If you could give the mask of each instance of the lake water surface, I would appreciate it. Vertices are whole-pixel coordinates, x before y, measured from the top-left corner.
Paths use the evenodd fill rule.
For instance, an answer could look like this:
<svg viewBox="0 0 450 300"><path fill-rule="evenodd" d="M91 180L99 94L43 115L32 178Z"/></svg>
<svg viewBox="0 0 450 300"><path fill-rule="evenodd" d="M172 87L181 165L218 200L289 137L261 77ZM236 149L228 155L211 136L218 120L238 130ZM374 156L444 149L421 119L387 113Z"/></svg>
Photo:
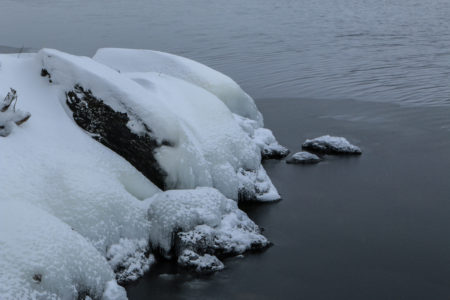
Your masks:
<svg viewBox="0 0 450 300"><path fill-rule="evenodd" d="M365 151L361 157L327 157L326 161L314 166L287 165L284 161L266 161L264 165L284 199L271 205L251 204L241 206L257 224L265 228L265 234L275 245L263 252L225 260L226 269L212 276L200 277L179 270L174 263L159 263L142 279L127 287L130 299L210 299L450 299L450 0L414 0L383 1L367 0L245 0L212 1L208 0L96 0L1 0L0 7L0 45L31 48L52 47L76 54L91 55L100 47L147 48L175 53L200 61L229 75L255 98L265 117L266 126L272 129L279 140L293 151L299 151L302 140L328 133L345 136ZM0 51L8 52L15 50L0 47Z"/></svg>
<svg viewBox="0 0 450 300"><path fill-rule="evenodd" d="M0 5L0 45L36 48L51 47L76 54L93 55L99 47L145 48L170 52L198 60L231 76L255 98L270 98L291 97L332 99L336 98L430 105L450 104L450 1L446 0L380 0L216 0L10 0L1 0Z"/></svg>

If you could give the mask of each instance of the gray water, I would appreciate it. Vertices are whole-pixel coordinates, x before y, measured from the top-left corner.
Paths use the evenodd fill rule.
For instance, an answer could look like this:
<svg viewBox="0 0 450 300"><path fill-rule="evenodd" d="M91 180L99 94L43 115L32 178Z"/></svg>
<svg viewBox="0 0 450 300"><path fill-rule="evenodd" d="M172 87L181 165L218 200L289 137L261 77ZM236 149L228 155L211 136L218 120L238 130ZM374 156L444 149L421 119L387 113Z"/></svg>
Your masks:
<svg viewBox="0 0 450 300"><path fill-rule="evenodd" d="M275 245L263 252L246 254L244 258L225 259L226 270L210 276L197 276L181 270L172 262L158 262L144 278L126 287L130 299L409 299L450 299L450 83L450 0L400 0L396 1L356 0L221 0L129 0L0 0L0 45L32 48L53 47L76 54L91 55L100 47L147 48L175 53L200 61L229 75L254 97L265 117L266 126L272 129L280 142L297 152L303 140L328 133L345 136L363 148L361 157L329 157L322 163L312 166L287 165L284 161L266 161L264 165L283 198L282 202L241 206L257 224L265 228L265 234ZM12 48L0 47L0 52L16 52Z"/></svg>
<svg viewBox="0 0 450 300"><path fill-rule="evenodd" d="M19 47L24 46L35 48L52 47L76 54L93 55L98 47L148 48L183 55L202 62L231 76L255 98L272 98L291 97L333 99L337 98L401 103L406 104L450 105L450 0L399 0L395 1L375 0L197 0L0 0L0 44Z"/></svg>

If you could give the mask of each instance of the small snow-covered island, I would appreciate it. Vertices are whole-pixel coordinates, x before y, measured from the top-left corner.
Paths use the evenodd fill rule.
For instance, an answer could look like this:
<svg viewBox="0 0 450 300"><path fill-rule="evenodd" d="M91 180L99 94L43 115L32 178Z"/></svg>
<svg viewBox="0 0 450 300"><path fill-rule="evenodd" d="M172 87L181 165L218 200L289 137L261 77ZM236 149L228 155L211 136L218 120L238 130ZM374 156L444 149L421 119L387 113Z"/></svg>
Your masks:
<svg viewBox="0 0 450 300"><path fill-rule="evenodd" d="M173 259L193 272L212 272L224 268L221 258L267 247L270 243L261 233L260 229L237 205L238 201L277 201L280 196L261 164L262 159L285 157L289 151L278 143L269 129L264 128L263 119L253 100L230 78L204 65L182 57L156 51L123 49L99 49L93 58L76 56L51 49L43 49L34 54L0 54L0 131L0 294L2 299L127 299L124 284L142 276L156 260L155 254L162 259Z"/></svg>

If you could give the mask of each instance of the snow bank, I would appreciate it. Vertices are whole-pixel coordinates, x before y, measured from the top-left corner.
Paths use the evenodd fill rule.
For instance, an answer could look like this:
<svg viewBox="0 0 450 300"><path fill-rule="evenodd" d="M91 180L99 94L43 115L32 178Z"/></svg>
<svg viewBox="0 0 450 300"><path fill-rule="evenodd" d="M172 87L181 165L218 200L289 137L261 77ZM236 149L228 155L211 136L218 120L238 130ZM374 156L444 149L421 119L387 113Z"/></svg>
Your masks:
<svg viewBox="0 0 450 300"><path fill-rule="evenodd" d="M195 61L182 57L162 52L147 50L104 48L98 50L94 57L94 59L121 72L153 72L165 74L181 79L203 88L215 95L234 113L256 121L261 128L263 125L263 119L252 98L241 89L237 83L227 76Z"/></svg>
<svg viewBox="0 0 450 300"><path fill-rule="evenodd" d="M362 152L360 148L348 142L348 140L343 137L338 137L325 135L320 137L312 139L308 139L302 144L302 148L313 151L315 151L327 154L361 154Z"/></svg>
<svg viewBox="0 0 450 300"><path fill-rule="evenodd" d="M75 299L81 295L87 295L97 299L101 297L107 283L115 278L105 258L84 238L72 228L57 218L31 204L15 199L11 201L4 201L0 201L0 269L0 294L2 299Z"/></svg>
<svg viewBox="0 0 450 300"><path fill-rule="evenodd" d="M0 198L1 212L12 219L1 218L2 223L0 264L2 268L2 291L14 295L42 295L43 299L51 298L50 294L69 299L74 295L88 291L98 299L109 281L114 279L114 274L105 257L108 249L124 238L135 240L148 239L149 224L143 202L138 199L148 198L160 190L126 161L121 157L95 141L81 130L67 114L65 104L60 102L59 89L50 85L40 74L42 65L35 55L22 55L20 59L15 56L1 55L0 94L6 94L10 87L16 88L19 98L18 107L29 112L34 116L20 127L15 126L8 137L1 137L0 144ZM34 274L35 270L40 272L42 284L26 283ZM18 225L15 219L24 221Z"/></svg>

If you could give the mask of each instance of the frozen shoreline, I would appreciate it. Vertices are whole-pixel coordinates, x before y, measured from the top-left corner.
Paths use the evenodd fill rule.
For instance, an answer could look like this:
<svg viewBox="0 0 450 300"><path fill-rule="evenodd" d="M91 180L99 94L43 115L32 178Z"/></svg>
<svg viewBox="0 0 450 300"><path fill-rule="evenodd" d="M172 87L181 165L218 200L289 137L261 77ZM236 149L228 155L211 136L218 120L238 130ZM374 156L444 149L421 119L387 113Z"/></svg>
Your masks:
<svg viewBox="0 0 450 300"><path fill-rule="evenodd" d="M262 157L282 157L288 151L278 143L270 130L263 128L263 119L253 100L229 77L189 59L155 51L120 49L101 49L94 58L76 56L51 49L43 49L36 53L0 54L0 95L6 96L0 125L3 130L1 138L0 181L4 186L0 191L1 227L7 229L0 232L2 274L0 278L0 294L7 300L15 297L68 299L82 297L105 300L126 298L124 289L117 285L140 278L155 262L154 253L160 253L166 258L177 258L179 265L201 272L213 272L224 268L220 258L266 247L271 243L261 234L260 228L237 207L237 201L277 201L280 196L261 164ZM11 112L10 100L17 96ZM33 252L29 252L28 244L34 244Z"/></svg>

